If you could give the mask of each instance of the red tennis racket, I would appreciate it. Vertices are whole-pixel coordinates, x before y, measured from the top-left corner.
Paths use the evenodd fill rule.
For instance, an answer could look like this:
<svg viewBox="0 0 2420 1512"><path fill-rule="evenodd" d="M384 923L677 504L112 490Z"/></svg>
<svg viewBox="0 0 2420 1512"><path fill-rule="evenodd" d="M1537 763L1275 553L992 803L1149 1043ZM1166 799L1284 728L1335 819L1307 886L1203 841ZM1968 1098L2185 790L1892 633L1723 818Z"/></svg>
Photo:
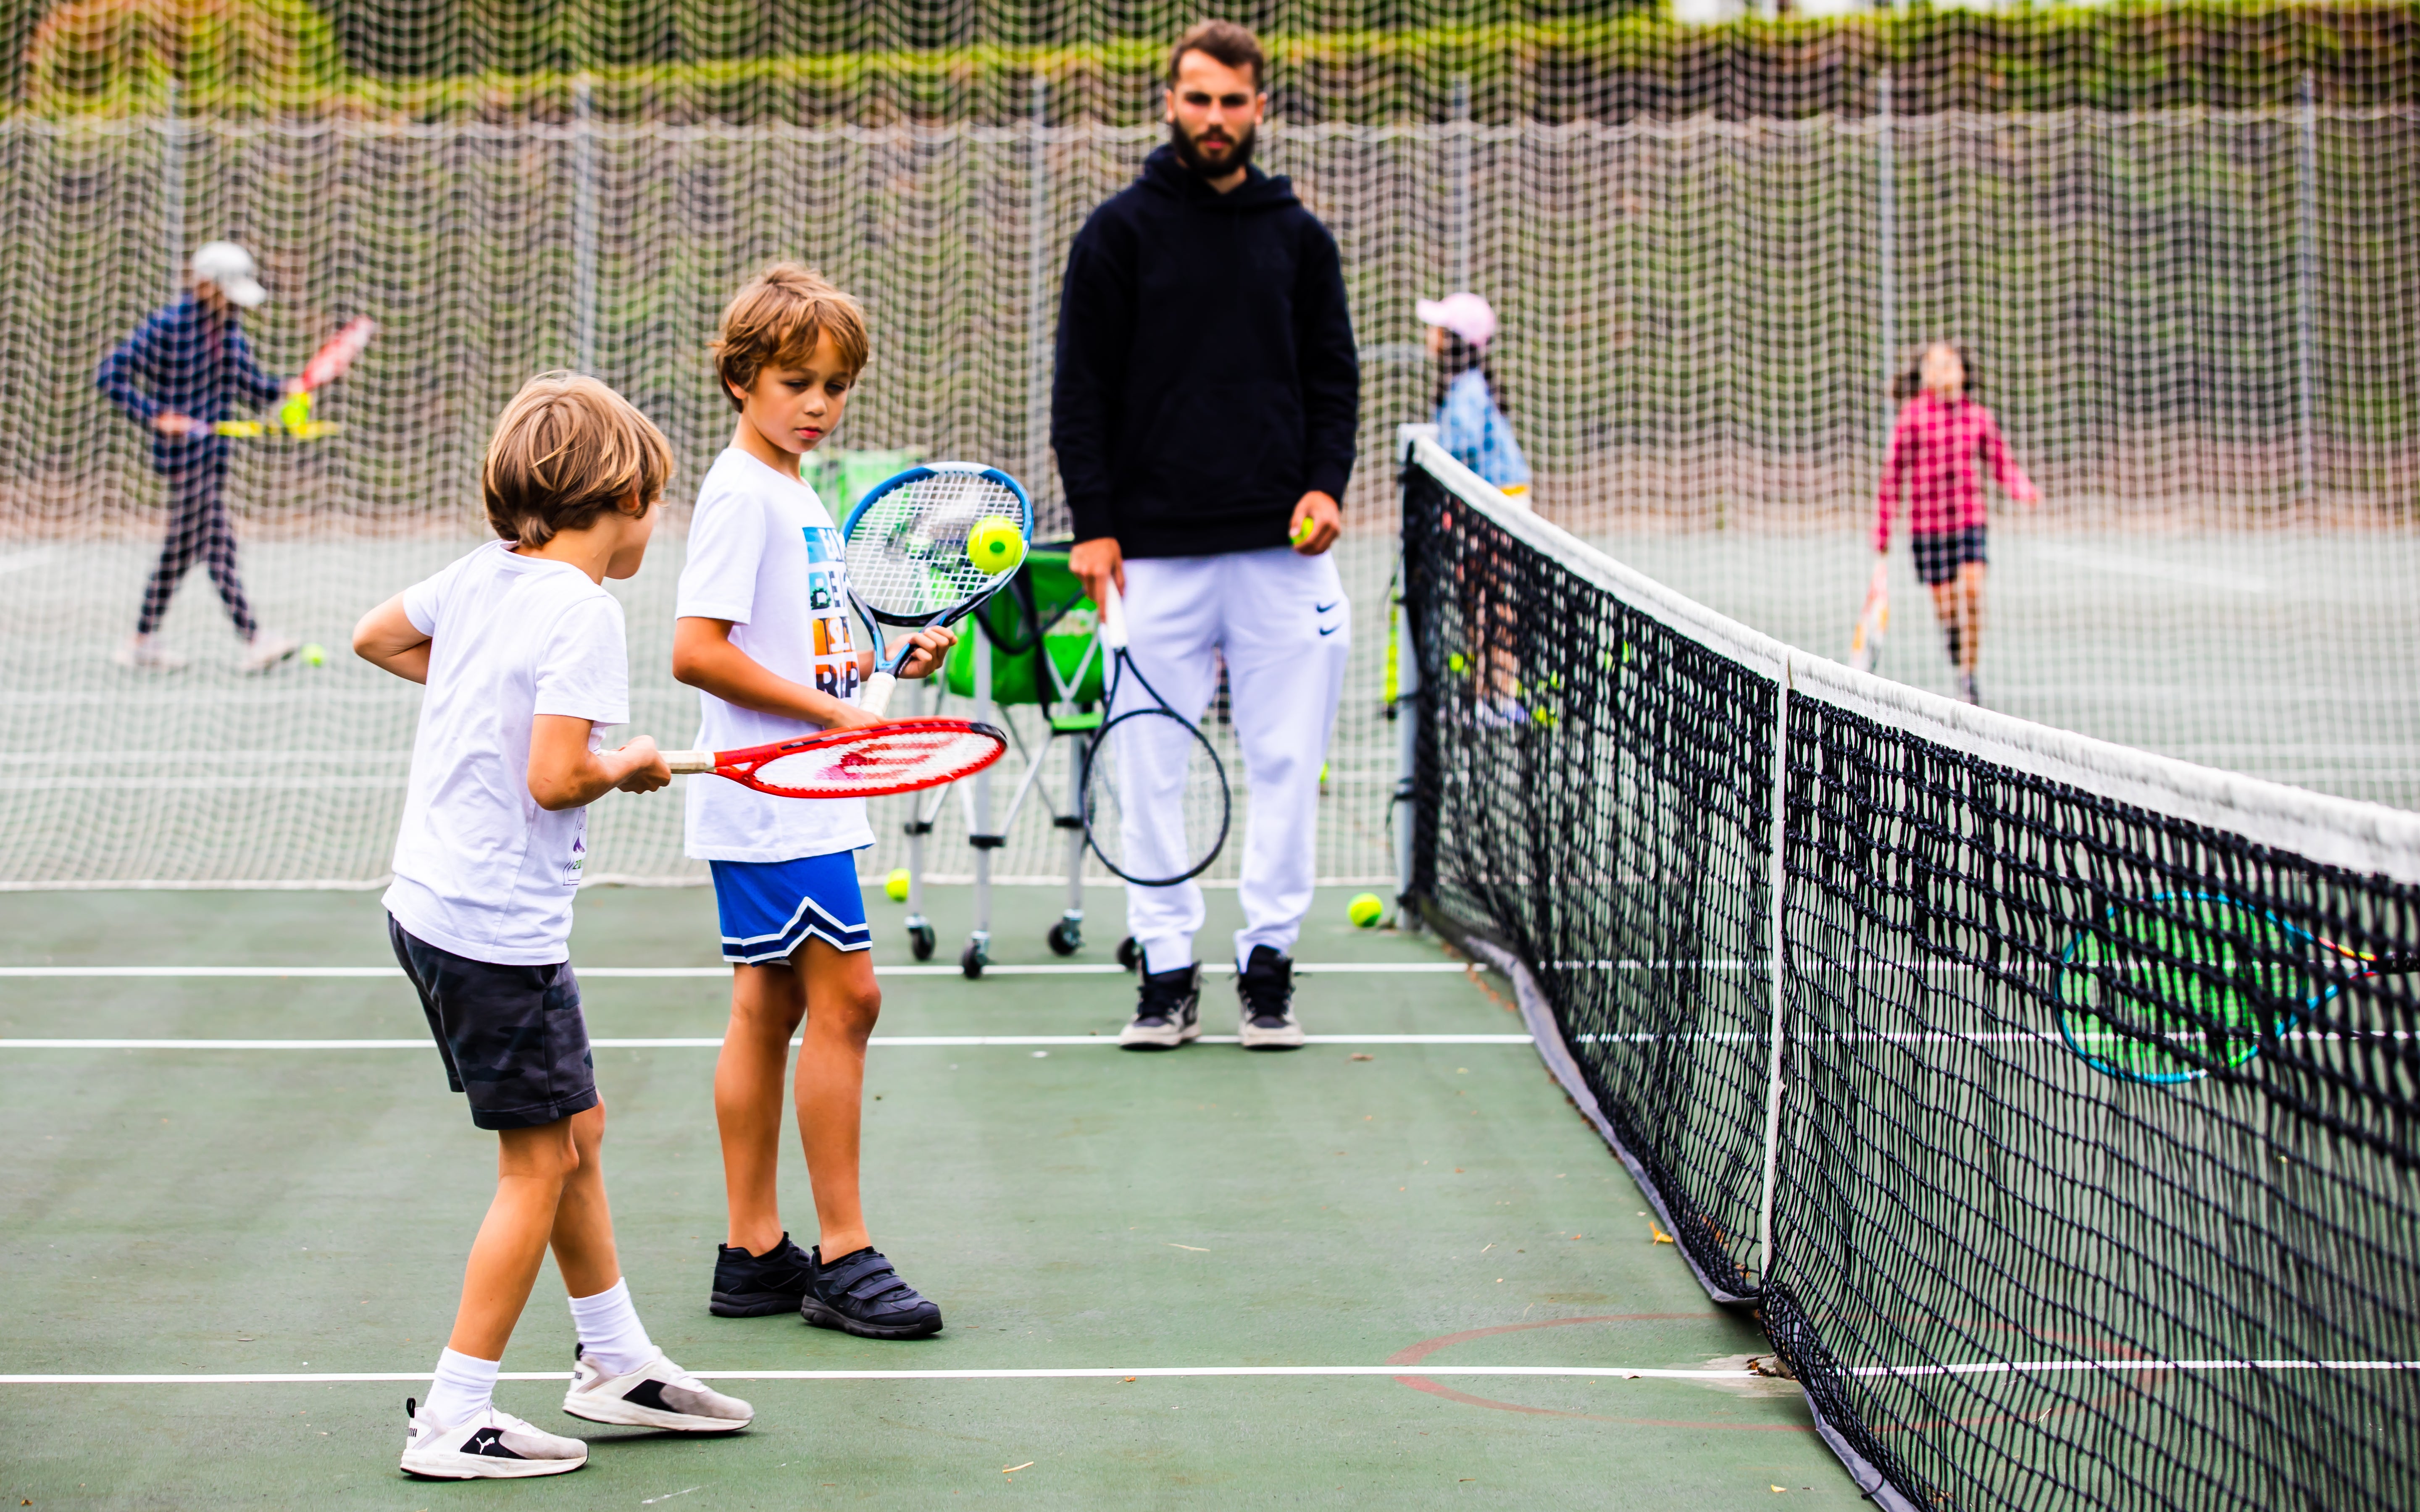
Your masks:
<svg viewBox="0 0 2420 1512"><path fill-rule="evenodd" d="M319 347L300 375L300 385L303 391L314 391L340 378L370 342L377 330L375 321L365 316L358 316L348 323Z"/></svg>
<svg viewBox="0 0 2420 1512"><path fill-rule="evenodd" d="M922 718L824 733L732 751L669 751L662 756L673 774L710 773L772 795L804 798L866 797L908 792L946 784L982 770L1000 759L1007 746L1002 733L992 726L957 719Z"/></svg>

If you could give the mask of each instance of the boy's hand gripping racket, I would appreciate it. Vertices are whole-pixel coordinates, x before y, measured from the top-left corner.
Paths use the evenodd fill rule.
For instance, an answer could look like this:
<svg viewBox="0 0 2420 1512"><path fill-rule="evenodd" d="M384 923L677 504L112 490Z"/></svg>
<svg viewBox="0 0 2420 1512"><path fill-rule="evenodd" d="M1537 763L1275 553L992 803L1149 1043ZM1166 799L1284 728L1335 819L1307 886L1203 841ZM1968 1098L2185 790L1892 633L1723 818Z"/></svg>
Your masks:
<svg viewBox="0 0 2420 1512"><path fill-rule="evenodd" d="M2420 971L2420 954L2381 957L2343 946L2284 920L2271 911L2218 893L2178 891L2109 905L2063 949L2056 985L2059 1032L2071 1049L2102 1073L2124 1080L2167 1086L2202 1079L2214 1068L2245 1065L2269 1041L2337 995L2347 980Z"/></svg>
<svg viewBox="0 0 2420 1512"><path fill-rule="evenodd" d="M1122 597L1112 580L1104 583L1099 633L1114 662L1104 706L1111 714L1085 748L1081 813L1087 841L1103 863L1125 881L1143 887L1171 887L1197 875L1211 865L1222 848L1232 819L1232 796L1219 757L1197 725L1171 707L1132 664ZM1134 702L1121 713L1118 700L1129 678L1148 702Z"/></svg>
<svg viewBox="0 0 2420 1512"><path fill-rule="evenodd" d="M876 486L850 511L843 529L846 579L852 598L876 637L876 668L857 700L861 708L877 716L884 711L912 646L903 646L885 665L879 648L884 625L923 629L949 625L967 615L1011 579L1015 563L979 563L970 552L969 538L987 525L986 537L995 536L1001 521L1014 525L1019 547L1032 532L1032 508L1021 485L1001 470L958 461L913 466Z"/></svg>
<svg viewBox="0 0 2420 1512"><path fill-rule="evenodd" d="M1002 733L988 725L954 719L912 719L857 729L830 732L743 749L716 752L698 750L662 752L669 770L675 774L711 773L771 795L803 798L869 797L914 791L948 783L984 769L998 761L1007 747Z"/></svg>

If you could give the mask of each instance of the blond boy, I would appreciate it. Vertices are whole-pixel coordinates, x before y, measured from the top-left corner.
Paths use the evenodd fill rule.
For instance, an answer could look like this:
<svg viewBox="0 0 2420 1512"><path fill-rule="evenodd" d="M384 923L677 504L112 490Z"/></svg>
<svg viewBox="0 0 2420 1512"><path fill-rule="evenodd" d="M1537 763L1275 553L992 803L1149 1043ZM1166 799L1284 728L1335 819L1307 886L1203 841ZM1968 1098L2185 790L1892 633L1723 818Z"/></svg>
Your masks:
<svg viewBox="0 0 2420 1512"><path fill-rule="evenodd" d="M639 570L674 458L661 434L621 396L593 379L551 373L530 380L499 418L482 472L488 516L499 537L367 613L354 631L357 654L426 689L387 904L391 945L418 993L454 1091L468 1094L473 1124L498 1134L498 1190L469 1255L456 1321L425 1404L408 1403L403 1471L434 1479L509 1478L562 1473L585 1463L585 1443L544 1432L492 1404L501 1357L550 1247L568 1290L578 1340L566 1412L594 1421L684 1432L733 1432L752 1420L749 1404L713 1392L655 1348L639 1319L619 1267L600 1163L605 1119L567 947L573 901L585 861L585 807L610 791L658 791L671 779L652 739L604 751L596 731L628 721L628 676L622 609L601 584Z"/></svg>

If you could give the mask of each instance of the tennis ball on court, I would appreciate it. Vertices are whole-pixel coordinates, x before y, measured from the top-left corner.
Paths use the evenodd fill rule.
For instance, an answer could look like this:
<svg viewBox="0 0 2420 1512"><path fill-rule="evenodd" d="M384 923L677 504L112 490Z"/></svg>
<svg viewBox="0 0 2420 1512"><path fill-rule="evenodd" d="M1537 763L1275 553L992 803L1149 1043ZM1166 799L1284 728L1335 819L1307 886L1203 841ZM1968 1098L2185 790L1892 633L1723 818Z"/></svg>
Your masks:
<svg viewBox="0 0 2420 1512"><path fill-rule="evenodd" d="M1347 914L1350 920L1357 928L1373 928L1385 915L1385 903L1375 893L1364 892L1355 896L1348 902Z"/></svg>
<svg viewBox="0 0 2420 1512"><path fill-rule="evenodd" d="M1014 569L1022 562L1026 545L1016 522L1002 516L987 516L978 521L966 539L969 557L978 568L986 573L996 575Z"/></svg>
<svg viewBox="0 0 2420 1512"><path fill-rule="evenodd" d="M301 648L299 655L303 664L313 667L320 667L326 665L327 656L325 647L318 643L308 643Z"/></svg>
<svg viewBox="0 0 2420 1512"><path fill-rule="evenodd" d="M893 869L885 879L884 889L886 896L892 902L904 902L908 895L910 885L910 872L905 868Z"/></svg>

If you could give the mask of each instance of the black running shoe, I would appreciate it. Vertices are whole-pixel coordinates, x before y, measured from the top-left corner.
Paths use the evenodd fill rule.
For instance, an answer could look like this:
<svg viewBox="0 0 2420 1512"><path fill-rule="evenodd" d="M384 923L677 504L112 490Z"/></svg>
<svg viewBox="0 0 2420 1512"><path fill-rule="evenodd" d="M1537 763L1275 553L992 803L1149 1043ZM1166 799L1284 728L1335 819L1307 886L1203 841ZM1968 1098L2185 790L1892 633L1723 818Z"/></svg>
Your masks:
<svg viewBox="0 0 2420 1512"><path fill-rule="evenodd" d="M1306 1041L1305 1033L1291 1008L1291 960L1267 945L1255 946L1236 980L1241 1015L1239 1037L1243 1048L1253 1050L1289 1050L1302 1047Z"/></svg>
<svg viewBox="0 0 2420 1512"><path fill-rule="evenodd" d="M795 1245L785 1231L778 1244L762 1256L753 1256L740 1246L720 1245L709 1305L712 1315L730 1318L772 1316L796 1310L810 1288L813 1262L809 1255Z"/></svg>
<svg viewBox="0 0 2420 1512"><path fill-rule="evenodd" d="M937 1334L943 1327L939 1307L908 1286L881 1254L868 1246L831 1262L821 1261L819 1248L809 1253L813 1267L808 1288L798 1306L804 1322L874 1339L910 1339Z"/></svg>
<svg viewBox="0 0 2420 1512"><path fill-rule="evenodd" d="M1140 1051L1169 1050L1198 1038L1201 1032L1198 1014L1200 965L1192 964L1141 977L1139 1003L1134 1018L1122 1031L1118 1041L1120 1049Z"/></svg>

